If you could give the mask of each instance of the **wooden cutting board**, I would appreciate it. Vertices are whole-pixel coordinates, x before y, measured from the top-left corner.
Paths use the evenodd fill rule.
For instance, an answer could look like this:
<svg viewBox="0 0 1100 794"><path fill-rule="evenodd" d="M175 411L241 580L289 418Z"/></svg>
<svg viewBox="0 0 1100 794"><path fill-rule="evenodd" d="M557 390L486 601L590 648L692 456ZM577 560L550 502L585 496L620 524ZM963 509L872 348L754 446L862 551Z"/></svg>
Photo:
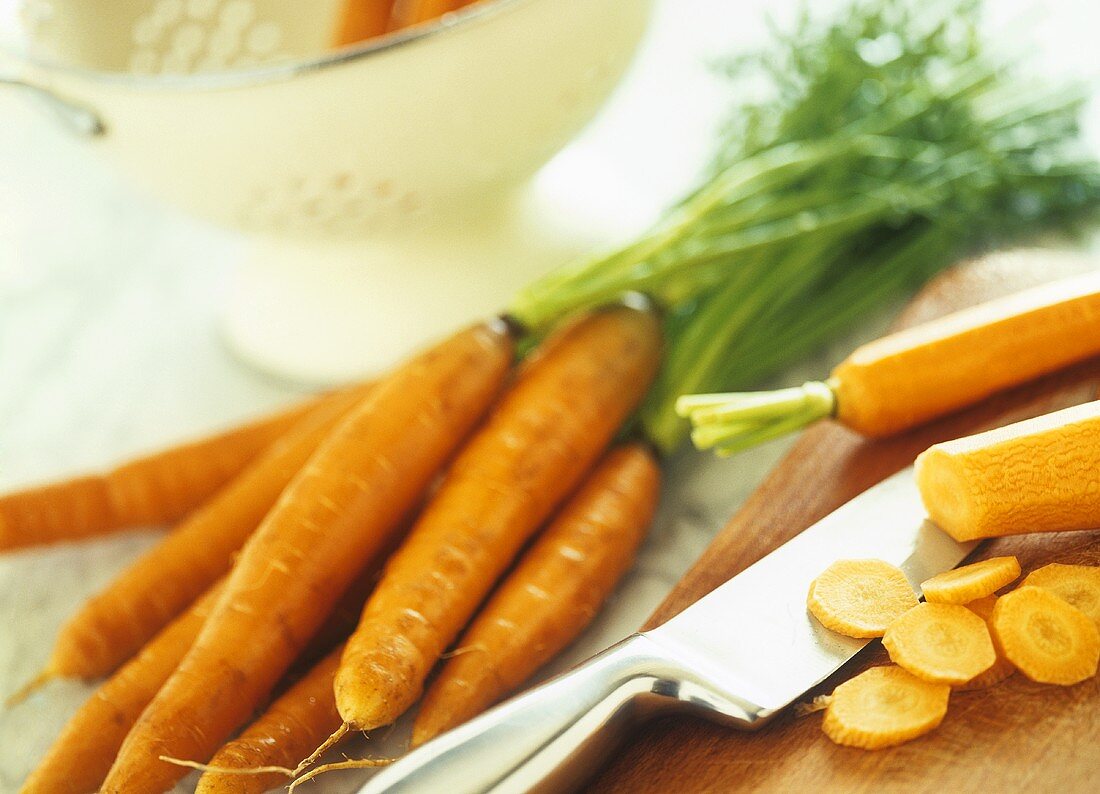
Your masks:
<svg viewBox="0 0 1100 794"><path fill-rule="evenodd" d="M836 791L988 792L1027 791L1079 792L1100 789L1100 681L1097 677L1073 687L1039 686L1018 675L989 690L953 694L945 722L932 734L898 748L873 752L835 746L820 732L821 714L797 717L790 710L757 733L747 734L688 717L661 718L642 726L589 788L594 792L639 792ZM846 501L909 463L930 444L1095 398L1100 380L1100 362L1094 361L997 397L978 407L896 439L870 443L832 422L809 428L649 620L648 627L662 623ZM1096 261L1035 251L963 264L928 285L897 321L899 326L914 324L980 301L1097 266ZM980 546L971 559L1017 554L1025 572L1052 561L1100 564L1100 531L998 539ZM864 667L887 660L880 644L876 642L811 695L826 692ZM889 516L883 516L883 531L889 531Z"/></svg>

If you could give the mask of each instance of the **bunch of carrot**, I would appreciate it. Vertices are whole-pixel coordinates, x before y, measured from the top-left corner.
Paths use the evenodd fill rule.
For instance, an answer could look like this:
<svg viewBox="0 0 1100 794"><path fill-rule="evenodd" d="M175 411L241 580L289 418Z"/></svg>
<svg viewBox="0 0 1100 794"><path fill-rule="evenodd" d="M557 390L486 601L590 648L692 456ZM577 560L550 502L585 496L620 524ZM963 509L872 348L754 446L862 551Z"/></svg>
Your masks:
<svg viewBox="0 0 1100 794"><path fill-rule="evenodd" d="M498 320L468 328L406 362L373 384L350 387L285 414L279 436L262 450L235 456L237 472L215 494L192 498L192 510L177 527L87 605L64 627L41 680L56 676L108 679L75 716L23 788L27 792L160 792L196 765L205 769L199 791L260 791L283 782L328 738L389 725L420 698L429 674L454 646L418 713L412 742L418 744L476 714L517 687L583 629L627 569L653 515L660 481L656 459L644 444L613 441L652 383L661 356L660 324L650 308L619 305L593 312L561 328L515 368L515 328ZM10 548L42 542L28 492L0 497ZM129 467L133 483L171 481L172 461L195 457L171 450ZM85 479L33 492L43 505L65 505ZM216 451L240 446L240 431L192 446Z"/></svg>

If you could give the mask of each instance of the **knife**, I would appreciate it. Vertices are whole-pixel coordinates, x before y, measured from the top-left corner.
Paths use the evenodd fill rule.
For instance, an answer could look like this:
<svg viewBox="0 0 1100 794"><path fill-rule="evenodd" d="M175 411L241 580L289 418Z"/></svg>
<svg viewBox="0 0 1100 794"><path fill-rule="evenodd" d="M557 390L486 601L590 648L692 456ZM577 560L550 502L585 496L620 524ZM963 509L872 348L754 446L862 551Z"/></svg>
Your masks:
<svg viewBox="0 0 1100 794"><path fill-rule="evenodd" d="M632 724L663 712L687 712L738 728L755 730L843 665L871 641L844 637L822 627L805 609L810 582L836 559L877 558L900 566L916 590L921 581L956 566L977 544L956 542L927 519L910 467L870 488L660 626L632 636L569 671L431 741L379 773L360 790L360 794L391 793L501 794L571 791L583 783Z"/></svg>

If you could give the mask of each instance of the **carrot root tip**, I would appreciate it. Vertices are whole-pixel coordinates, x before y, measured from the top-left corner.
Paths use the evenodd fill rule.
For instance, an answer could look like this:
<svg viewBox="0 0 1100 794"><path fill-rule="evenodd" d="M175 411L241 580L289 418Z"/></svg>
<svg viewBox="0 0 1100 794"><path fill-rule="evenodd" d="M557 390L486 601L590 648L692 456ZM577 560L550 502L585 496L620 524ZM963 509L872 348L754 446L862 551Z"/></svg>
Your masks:
<svg viewBox="0 0 1100 794"><path fill-rule="evenodd" d="M293 778L295 770L281 766L227 767L201 763L184 759L180 759L164 755L157 756L160 761L204 772L226 775L254 775L278 773Z"/></svg>
<svg viewBox="0 0 1100 794"><path fill-rule="evenodd" d="M19 704L47 683L57 677L57 674L47 669L43 671L7 697L4 701L5 708L9 708Z"/></svg>
<svg viewBox="0 0 1100 794"><path fill-rule="evenodd" d="M347 759L341 762L336 762L322 765L303 774L291 783L288 790L288 794L292 793L296 787L313 779L322 774L330 772L351 769L374 768L387 766L397 759Z"/></svg>
<svg viewBox="0 0 1100 794"><path fill-rule="evenodd" d="M320 756L337 743L350 731L350 723L344 722L340 727L294 769L292 774L295 776L301 775L306 769L314 764Z"/></svg>

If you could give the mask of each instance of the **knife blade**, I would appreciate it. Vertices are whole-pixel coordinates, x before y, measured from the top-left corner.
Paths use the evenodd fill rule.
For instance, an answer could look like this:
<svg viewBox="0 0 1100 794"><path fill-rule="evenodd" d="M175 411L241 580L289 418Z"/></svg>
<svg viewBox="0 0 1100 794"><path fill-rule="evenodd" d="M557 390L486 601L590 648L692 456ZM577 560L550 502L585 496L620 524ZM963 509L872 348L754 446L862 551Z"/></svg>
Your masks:
<svg viewBox="0 0 1100 794"><path fill-rule="evenodd" d="M977 544L955 542L926 518L910 467L864 492L657 628L635 635L569 671L421 747L382 772L361 789L361 794L446 791L450 794L563 791L579 786L630 723L663 711L688 711L736 727L754 730L842 666L871 641L847 638L823 628L805 609L811 580L837 559L878 558L899 566L916 590L922 580L958 565Z"/></svg>

